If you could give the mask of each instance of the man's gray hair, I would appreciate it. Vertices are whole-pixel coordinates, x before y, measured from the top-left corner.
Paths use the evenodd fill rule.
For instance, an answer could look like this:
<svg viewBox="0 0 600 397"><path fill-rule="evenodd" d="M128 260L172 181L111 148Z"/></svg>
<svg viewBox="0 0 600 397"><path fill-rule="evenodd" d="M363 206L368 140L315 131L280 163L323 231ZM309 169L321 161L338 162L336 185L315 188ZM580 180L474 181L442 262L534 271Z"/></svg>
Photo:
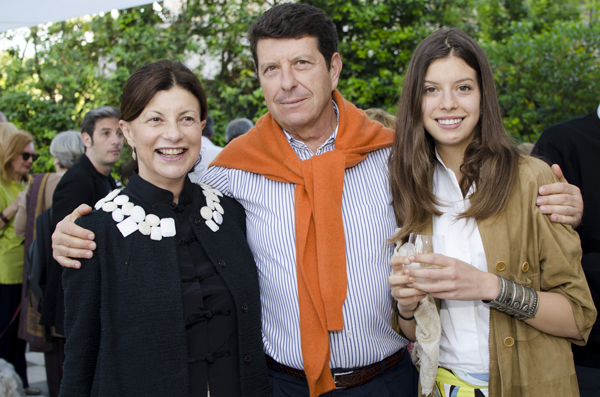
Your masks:
<svg viewBox="0 0 600 397"><path fill-rule="evenodd" d="M85 146L82 140L81 135L78 131L69 130L58 133L52 140L49 149L51 155L57 159L60 167L68 169L76 163L85 152Z"/></svg>
<svg viewBox="0 0 600 397"><path fill-rule="evenodd" d="M93 142L93 132L95 128L96 121L100 119L107 118L114 118L118 119L119 115L119 112L117 108L109 106L102 106L91 110L85 115L81 125L81 131L89 134Z"/></svg>
<svg viewBox="0 0 600 397"><path fill-rule="evenodd" d="M238 118L233 120L228 124L226 128L225 133L226 142L228 143L235 138L248 132L254 125L250 119L244 118Z"/></svg>

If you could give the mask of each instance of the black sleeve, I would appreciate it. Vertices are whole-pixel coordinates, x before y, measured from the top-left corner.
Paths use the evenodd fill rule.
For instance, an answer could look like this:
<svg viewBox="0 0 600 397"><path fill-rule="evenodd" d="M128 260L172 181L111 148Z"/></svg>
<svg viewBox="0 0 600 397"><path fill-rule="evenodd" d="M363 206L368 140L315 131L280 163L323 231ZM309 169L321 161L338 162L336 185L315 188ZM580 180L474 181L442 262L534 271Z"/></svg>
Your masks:
<svg viewBox="0 0 600 397"><path fill-rule="evenodd" d="M573 135L571 129L563 123L550 127L544 131L535 145L531 154L541 159L550 165L557 164L560 166L563 173L568 182L581 188L581 176L578 170L577 158L573 158L574 151L576 151L572 139Z"/></svg>
<svg viewBox="0 0 600 397"><path fill-rule="evenodd" d="M99 351L101 332L101 271L97 254L90 259L81 260L82 265L80 269L63 269L63 285L65 296L65 334L66 338L65 351L65 359L63 367L63 376L60 393L60 397L73 396L89 396L91 393ZM83 227L90 228L90 222L83 222L80 218L76 223Z"/></svg>

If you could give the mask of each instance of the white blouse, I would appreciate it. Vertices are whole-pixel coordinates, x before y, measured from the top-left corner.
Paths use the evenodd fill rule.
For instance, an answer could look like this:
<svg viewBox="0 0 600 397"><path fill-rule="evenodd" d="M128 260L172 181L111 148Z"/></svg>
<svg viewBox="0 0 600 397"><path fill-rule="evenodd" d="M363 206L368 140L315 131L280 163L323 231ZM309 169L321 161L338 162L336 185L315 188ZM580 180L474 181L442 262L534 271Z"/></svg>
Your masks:
<svg viewBox="0 0 600 397"><path fill-rule="evenodd" d="M480 300L470 301L441 300L440 318L442 330L439 355L439 365L444 368L472 373L489 373L489 307ZM433 183L433 192L441 205L437 207L444 215L433 218L433 233L445 236L445 255L459 259L487 273L487 264L483 244L476 221L472 218L456 220L457 216L467 208L470 204L468 197L475 191L475 186L471 187L466 198L463 199L457 178L452 170L446 167L436 151L439 162L434 172Z"/></svg>

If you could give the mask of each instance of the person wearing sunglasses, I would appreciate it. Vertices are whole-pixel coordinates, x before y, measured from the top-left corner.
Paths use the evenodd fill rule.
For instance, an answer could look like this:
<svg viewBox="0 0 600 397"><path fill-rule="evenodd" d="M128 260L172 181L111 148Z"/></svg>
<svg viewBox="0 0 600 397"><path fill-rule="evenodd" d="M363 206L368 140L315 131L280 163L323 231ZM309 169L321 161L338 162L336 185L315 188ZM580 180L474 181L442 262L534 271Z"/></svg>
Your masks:
<svg viewBox="0 0 600 397"><path fill-rule="evenodd" d="M14 217L18 209L18 203L25 190L25 183L33 163L38 157L35 151L32 134L25 131L16 131L8 137L0 149L0 298L0 357L12 364L22 381L27 395L41 394L39 390L30 389L28 384L25 354L26 342L17 336L18 330L23 274L23 267L24 253L22 244L24 238L16 237L14 230Z"/></svg>
<svg viewBox="0 0 600 397"><path fill-rule="evenodd" d="M55 266L50 268L50 258L37 262L38 269L42 269L43 279L43 304L38 305L38 301L33 293L35 281L24 280L22 289L21 318L19 337L29 342L29 351L43 351L44 355L49 397L57 397L59 393L63 367L65 336L56 330L57 307L62 308L64 297L58 290L61 285L62 271ZM39 231L45 227L43 219L36 220L41 213L52 207L54 192L59 182L68 169L78 162L86 150L79 131L70 130L58 133L51 141L49 151L54 160L55 172L30 175L26 193L21 199L17 213L14 218L15 235L25 238L24 247L25 256L24 265L24 275L34 273L34 261L26 256L35 238L39 239L37 245L39 250L45 245L39 241L46 241L44 231ZM35 161L37 154L31 156ZM51 218L51 212L46 219Z"/></svg>

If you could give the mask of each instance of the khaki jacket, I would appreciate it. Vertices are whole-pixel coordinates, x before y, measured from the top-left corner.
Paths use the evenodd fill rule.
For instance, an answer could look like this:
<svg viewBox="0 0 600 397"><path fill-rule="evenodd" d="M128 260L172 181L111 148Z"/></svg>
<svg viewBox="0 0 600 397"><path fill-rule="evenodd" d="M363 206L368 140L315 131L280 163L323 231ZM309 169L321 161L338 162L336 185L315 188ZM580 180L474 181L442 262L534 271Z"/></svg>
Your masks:
<svg viewBox="0 0 600 397"><path fill-rule="evenodd" d="M489 387L490 397L559 397L579 395L570 343L583 345L587 339L596 318L596 310L581 265L581 248L578 235L571 227L551 222L548 216L542 214L536 204L539 186L556 182L556 177L545 163L531 157L521 157L518 177L512 190L506 210L497 216L477 222L483 242L489 271L539 291L549 291L563 294L571 303L576 323L585 341L572 340L543 333L525 323L496 310L490 310L490 368Z"/></svg>

